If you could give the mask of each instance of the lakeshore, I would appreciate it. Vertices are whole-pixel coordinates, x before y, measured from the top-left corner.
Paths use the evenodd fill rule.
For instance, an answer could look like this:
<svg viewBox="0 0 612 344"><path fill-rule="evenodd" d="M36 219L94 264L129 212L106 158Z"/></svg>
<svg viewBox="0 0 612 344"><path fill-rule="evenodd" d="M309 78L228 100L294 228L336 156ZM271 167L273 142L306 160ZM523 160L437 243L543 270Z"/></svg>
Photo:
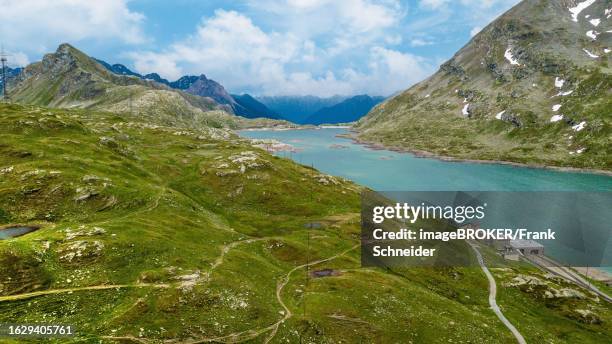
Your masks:
<svg viewBox="0 0 612 344"><path fill-rule="evenodd" d="M535 164L529 164L525 163L501 160L493 160L473 159L461 158L433 153L427 151L395 146L388 146L381 143L364 140L359 138L353 134L339 136L352 140L354 143L362 145L373 150L379 150L392 151L402 153L409 153L418 158L425 158L434 159L451 162L460 162L480 164L492 164L541 169L546 169L564 172L583 173L603 175L608 176L612 176L612 171L596 169L577 168L573 167Z"/></svg>

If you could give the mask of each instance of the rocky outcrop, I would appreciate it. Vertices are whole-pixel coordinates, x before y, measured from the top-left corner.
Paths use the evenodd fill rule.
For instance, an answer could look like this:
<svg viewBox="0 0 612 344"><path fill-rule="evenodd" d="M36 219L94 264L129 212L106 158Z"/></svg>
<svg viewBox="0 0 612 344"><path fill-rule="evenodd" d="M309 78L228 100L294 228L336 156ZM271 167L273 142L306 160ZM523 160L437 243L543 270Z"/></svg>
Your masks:
<svg viewBox="0 0 612 344"><path fill-rule="evenodd" d="M213 80L209 79L203 74L198 77L199 78L186 89L186 92L196 95L204 97L208 97L212 99L221 104L224 104L234 106L236 103L229 93L225 89L222 85Z"/></svg>

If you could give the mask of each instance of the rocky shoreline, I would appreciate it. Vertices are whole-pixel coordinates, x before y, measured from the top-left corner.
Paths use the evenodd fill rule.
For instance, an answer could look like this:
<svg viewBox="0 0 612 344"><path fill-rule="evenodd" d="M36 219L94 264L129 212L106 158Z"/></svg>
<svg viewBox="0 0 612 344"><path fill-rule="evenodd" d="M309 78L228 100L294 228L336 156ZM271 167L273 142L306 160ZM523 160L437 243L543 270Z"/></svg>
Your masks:
<svg viewBox="0 0 612 344"><path fill-rule="evenodd" d="M498 164L522 167L545 169L566 172L586 173L610 176L612 176L612 171L594 169L570 167L544 165L540 164L528 164L524 163L500 160L490 160L472 159L460 158L438 154L426 151L394 146L386 146L381 143L364 140L356 136L357 132L351 129L352 134L338 135L340 137L351 139L354 143L362 145L370 149L377 150L387 150L402 153L410 153L420 158L431 158L443 161L458 162L464 162L486 164Z"/></svg>

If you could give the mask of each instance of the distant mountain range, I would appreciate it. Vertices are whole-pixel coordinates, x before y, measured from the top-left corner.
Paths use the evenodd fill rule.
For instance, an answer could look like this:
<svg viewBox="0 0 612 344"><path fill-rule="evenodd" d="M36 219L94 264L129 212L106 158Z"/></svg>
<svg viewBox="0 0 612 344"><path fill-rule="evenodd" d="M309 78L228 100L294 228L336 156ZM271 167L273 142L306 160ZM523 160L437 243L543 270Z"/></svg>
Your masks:
<svg viewBox="0 0 612 344"><path fill-rule="evenodd" d="M378 96L372 97L365 95L359 95L344 100L337 104L323 108L308 117L304 121L305 123L318 125L323 124L329 124L353 122L358 120L369 112L372 108L385 99L386 98Z"/></svg>
<svg viewBox="0 0 612 344"><path fill-rule="evenodd" d="M230 95L238 105L236 110L236 114L240 115L247 118L254 118L263 117L275 119L285 119L274 111L270 109L249 94L244 94L240 95ZM248 109L248 112L241 112L241 109Z"/></svg>
<svg viewBox="0 0 612 344"><path fill-rule="evenodd" d="M348 97L336 96L325 98L307 95L309 96L268 96L258 97L257 100L276 113L280 114L285 119L295 123L303 124L307 124L307 118L323 108L335 105L341 102Z"/></svg>
<svg viewBox="0 0 612 344"><path fill-rule="evenodd" d="M359 121L356 127L362 139L399 147L466 159L510 161L542 165L570 166L612 170L611 148L612 126L612 16L611 1L559 1L525 0L499 17L476 35L432 76L384 102Z"/></svg>
<svg viewBox="0 0 612 344"><path fill-rule="evenodd" d="M352 97L340 96L335 96L324 98L313 96L268 96L256 98L248 94L230 94L220 83L208 78L203 74L198 76L186 75L174 81L170 81L163 78L157 73L151 73L144 75L133 71L121 64L111 64L105 61L89 57L70 46L66 44L58 47L59 56L70 55L80 56L91 67L98 65L115 75L129 79L122 79L110 78L115 81L119 79L121 84L132 84L138 79L143 81L142 85L146 85L156 88L163 86L190 94L210 99L209 105L216 103L218 108L245 118L264 118L284 120L300 124L330 124L351 122L359 119L366 114L369 110L383 99L382 97L371 97L367 95L361 95ZM16 79L25 68L7 68L7 80ZM48 105L43 100L40 105ZM25 79L29 75L25 75L20 79ZM67 99L63 98L62 103Z"/></svg>
<svg viewBox="0 0 612 344"><path fill-rule="evenodd" d="M7 67L6 67L5 71L7 80L15 77L24 69L20 67L15 68ZM4 81L2 77L2 72L0 68L0 87L3 85Z"/></svg>
<svg viewBox="0 0 612 344"><path fill-rule="evenodd" d="M229 94L221 84L211 79L208 79L203 73L199 76L187 75L182 77L175 81L171 82L166 79L162 78L156 73L152 73L144 75L134 72L122 64L110 64L101 60L95 59L101 64L110 71L116 74L123 75L134 76L146 80L154 81L168 86L174 89L182 90L191 94L210 98L219 104L225 105L229 106L234 114L247 118L259 118L282 119L280 116L266 107L266 106L247 94L239 96L240 100Z"/></svg>
<svg viewBox="0 0 612 344"><path fill-rule="evenodd" d="M366 114L377 104L384 100L384 97L363 95L359 95L350 97L336 95L331 97L324 98L308 95L310 96L270 96L258 97L259 102L264 104L275 113L292 122L300 124L332 124L352 122L358 120Z"/></svg>
<svg viewBox="0 0 612 344"><path fill-rule="evenodd" d="M324 98L313 96L272 96L256 98L248 94L236 95L229 94L221 84L207 77L203 74L199 76L186 75L172 82L160 77L157 73L142 75L132 71L122 64L110 64L101 60L96 60L115 74L135 76L145 80L149 80L164 84L172 88L183 90L188 93L204 97L208 97L220 104L229 106L234 114L247 118L258 118L283 119L300 124L330 124L351 122L357 120L366 114L371 108L385 98L379 97L372 97L365 95L351 97L335 96Z"/></svg>
<svg viewBox="0 0 612 344"><path fill-rule="evenodd" d="M110 70L104 65L68 44L61 44L54 53L46 54L41 61L30 64L14 77L8 80L10 98L17 103L21 103L59 108L80 108L121 113L132 113L150 119L151 123L170 125L178 124L191 127L232 127L237 125L238 119L230 114L232 110L228 105L219 103L211 98L197 96L181 90L171 88L167 85L143 78L120 66L111 66L115 71Z"/></svg>

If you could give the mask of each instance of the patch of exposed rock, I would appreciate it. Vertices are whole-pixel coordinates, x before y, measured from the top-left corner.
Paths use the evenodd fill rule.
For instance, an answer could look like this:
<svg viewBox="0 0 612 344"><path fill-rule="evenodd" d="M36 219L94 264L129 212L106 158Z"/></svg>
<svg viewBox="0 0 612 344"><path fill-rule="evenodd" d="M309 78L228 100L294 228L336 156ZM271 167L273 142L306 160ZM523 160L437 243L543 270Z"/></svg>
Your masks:
<svg viewBox="0 0 612 344"><path fill-rule="evenodd" d="M100 241L96 240L78 240L65 244L58 252L60 255L60 260L66 262L71 262L76 259L77 260L96 257L101 255L104 248L104 244Z"/></svg>

